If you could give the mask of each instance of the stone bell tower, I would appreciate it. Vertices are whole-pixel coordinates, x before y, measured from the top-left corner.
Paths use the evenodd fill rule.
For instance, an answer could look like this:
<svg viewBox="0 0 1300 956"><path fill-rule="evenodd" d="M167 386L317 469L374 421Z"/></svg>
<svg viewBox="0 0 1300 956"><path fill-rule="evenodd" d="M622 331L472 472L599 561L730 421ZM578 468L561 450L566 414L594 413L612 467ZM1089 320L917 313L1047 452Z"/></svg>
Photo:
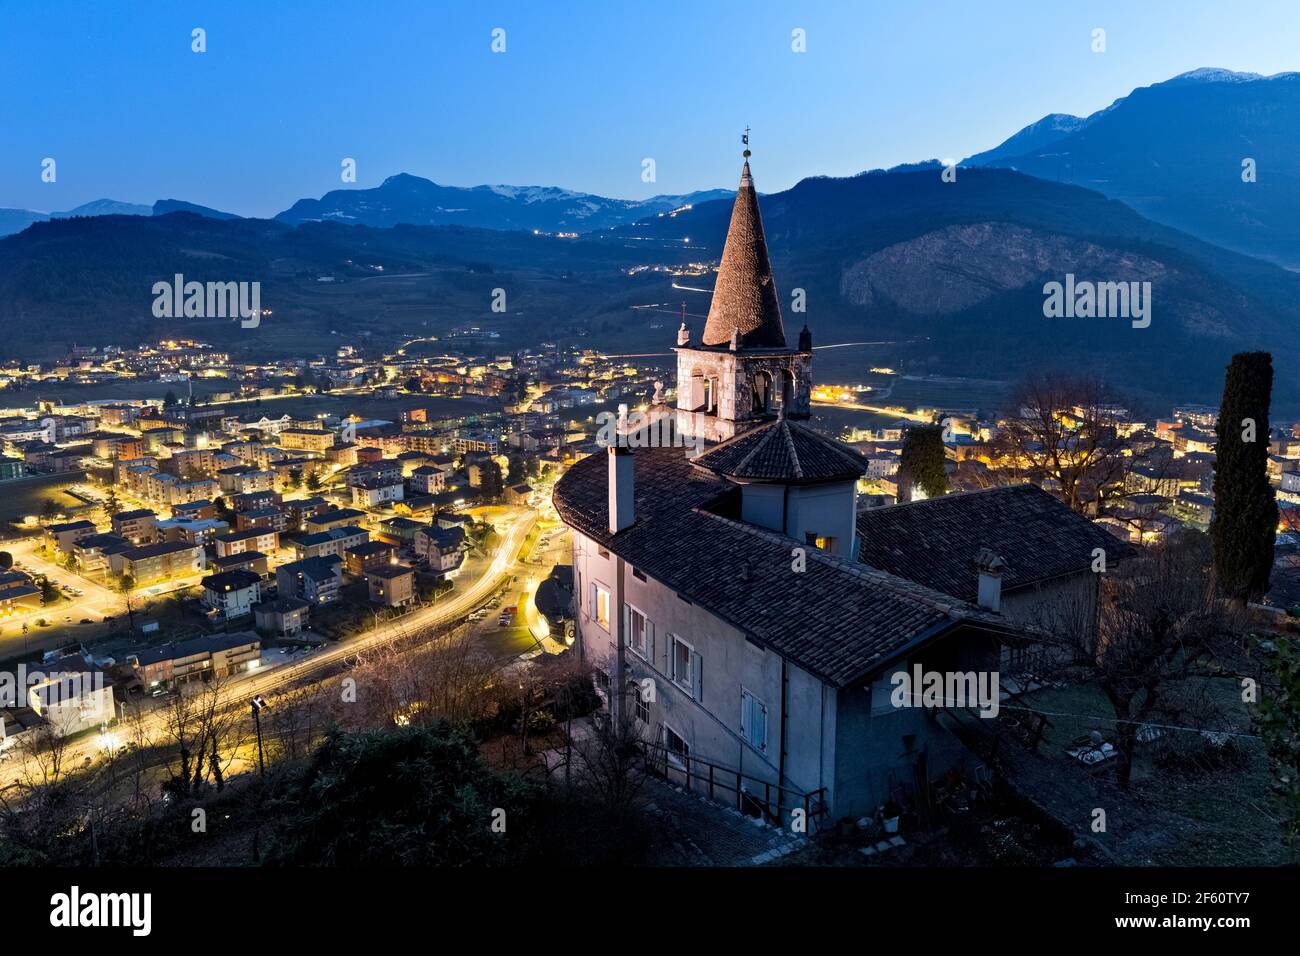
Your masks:
<svg viewBox="0 0 1300 956"><path fill-rule="evenodd" d="M788 349L749 162L748 148L707 320L699 344L694 343L684 321L677 335L677 432L713 442L723 441L758 424L782 416L793 420L810 418L812 337L805 326L795 350Z"/></svg>

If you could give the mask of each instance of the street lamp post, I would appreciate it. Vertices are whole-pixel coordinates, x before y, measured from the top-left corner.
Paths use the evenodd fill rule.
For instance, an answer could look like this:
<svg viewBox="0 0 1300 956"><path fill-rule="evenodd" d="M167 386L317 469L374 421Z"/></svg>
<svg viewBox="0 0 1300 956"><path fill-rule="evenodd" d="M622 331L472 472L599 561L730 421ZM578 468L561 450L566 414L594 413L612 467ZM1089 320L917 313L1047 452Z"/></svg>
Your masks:
<svg viewBox="0 0 1300 956"><path fill-rule="evenodd" d="M259 757L259 768L261 777L264 781L265 777L265 773L263 743L260 722L260 711L266 707L265 698L261 695L256 695L251 702L251 708L255 723Z"/></svg>

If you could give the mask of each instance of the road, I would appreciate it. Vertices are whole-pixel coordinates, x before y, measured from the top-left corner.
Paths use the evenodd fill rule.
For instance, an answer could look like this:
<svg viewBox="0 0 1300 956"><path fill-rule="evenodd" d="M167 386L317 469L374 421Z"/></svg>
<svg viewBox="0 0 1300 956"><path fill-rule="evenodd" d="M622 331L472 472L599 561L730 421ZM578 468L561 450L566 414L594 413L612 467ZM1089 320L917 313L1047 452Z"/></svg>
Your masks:
<svg viewBox="0 0 1300 956"><path fill-rule="evenodd" d="M485 600L515 572L520 549L536 521L535 515L527 513L514 523L499 546L496 557L475 582L463 592L368 631L363 636L316 653L306 660L265 671L253 671L236 679L230 686L231 707L248 708L253 697L267 694L343 663L364 651L419 630L437 627L464 616ZM98 734L78 739L65 751L64 766L71 769L81 766L87 757L93 758L103 750L105 742ZM143 717L143 730L152 742L164 738L169 713L166 707L160 707ZM0 779L15 783L24 776L23 770L37 774L35 767L23 767L19 753L0 764Z"/></svg>
<svg viewBox="0 0 1300 956"><path fill-rule="evenodd" d="M40 607L0 618L0 660L37 650L45 650L64 645L73 639L87 640L102 636L108 625L101 625L105 618L125 614L125 603L122 595L94 581L68 571L43 557L36 550L37 539L24 539L4 546L14 556L15 566L37 576L43 575L58 585L70 585L84 592L82 596L71 597L52 605ZM96 626L82 626L78 622L89 618ZM41 618L54 626L40 627L36 623ZM25 636L21 631L24 623L30 628Z"/></svg>

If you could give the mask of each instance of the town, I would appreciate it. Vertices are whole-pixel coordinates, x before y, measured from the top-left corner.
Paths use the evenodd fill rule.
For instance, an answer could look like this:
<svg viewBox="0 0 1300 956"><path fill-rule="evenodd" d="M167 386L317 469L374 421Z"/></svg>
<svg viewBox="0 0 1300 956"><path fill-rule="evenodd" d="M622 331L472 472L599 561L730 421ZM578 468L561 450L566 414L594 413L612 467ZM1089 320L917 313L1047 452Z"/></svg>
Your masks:
<svg viewBox="0 0 1300 956"><path fill-rule="evenodd" d="M1300 855L1300 264L1294 14L1269 0L1245 20L1207 0L1098 10L844 3L557 7L395 1L341 15L311 5L54 4L6 11L0 58L15 79L0 166L0 848L6 911L20 936L219 938L225 945L341 945L351 929L371 947L389 921L518 927L535 946L541 913L602 938L627 938L627 896L667 906L673 930L694 930L679 901L697 880L799 905L766 920L787 928L839 909L862 911L874 938L928 933L1268 927ZM584 884L616 872L622 905L587 904Z"/></svg>

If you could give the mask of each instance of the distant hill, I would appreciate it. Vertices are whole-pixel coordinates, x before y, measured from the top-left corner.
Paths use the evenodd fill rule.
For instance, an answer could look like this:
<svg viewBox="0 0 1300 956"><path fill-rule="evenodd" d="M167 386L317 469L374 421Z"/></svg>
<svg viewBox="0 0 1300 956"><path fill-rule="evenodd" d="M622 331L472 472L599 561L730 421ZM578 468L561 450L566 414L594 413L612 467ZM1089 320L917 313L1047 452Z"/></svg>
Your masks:
<svg viewBox="0 0 1300 956"><path fill-rule="evenodd" d="M320 220L388 228L399 224L426 225L457 225L479 228L552 232L592 232L729 195L724 189L639 200L612 199L553 187L523 186L492 186L460 187L444 186L414 175L400 174L387 178L380 186L369 189L333 190L319 199L302 199L274 218L291 225Z"/></svg>
<svg viewBox="0 0 1300 956"><path fill-rule="evenodd" d="M49 219L49 214L22 209L0 209L0 236L8 235L20 232L35 222L45 221Z"/></svg>
<svg viewBox="0 0 1300 956"><path fill-rule="evenodd" d="M146 216L151 214L151 207L139 204L127 203L109 199L101 199L86 203L66 212L56 212L50 214L50 218L68 218L80 216L85 217L107 215L127 215Z"/></svg>
<svg viewBox="0 0 1300 956"><path fill-rule="evenodd" d="M40 222L56 219L110 215L127 215L146 216L151 214L150 207L107 199L101 199L88 202L68 211L48 213L18 209L0 209L0 236L10 235L21 231L34 222Z"/></svg>
<svg viewBox="0 0 1300 956"><path fill-rule="evenodd" d="M213 219L233 219L242 218L237 215L221 211L200 205L176 199L163 199L154 203L151 211L154 216L166 215L175 212L187 212Z"/></svg>
<svg viewBox="0 0 1300 956"><path fill-rule="evenodd" d="M995 148L967 159L968 164L1011 168L1043 179L1081 185L1125 202L1146 217L1231 249L1300 268L1300 163L1300 72L1266 76L1203 68L1136 91L1086 118L1053 114L1019 132ZM1256 182L1243 182L1243 161L1254 160Z"/></svg>

